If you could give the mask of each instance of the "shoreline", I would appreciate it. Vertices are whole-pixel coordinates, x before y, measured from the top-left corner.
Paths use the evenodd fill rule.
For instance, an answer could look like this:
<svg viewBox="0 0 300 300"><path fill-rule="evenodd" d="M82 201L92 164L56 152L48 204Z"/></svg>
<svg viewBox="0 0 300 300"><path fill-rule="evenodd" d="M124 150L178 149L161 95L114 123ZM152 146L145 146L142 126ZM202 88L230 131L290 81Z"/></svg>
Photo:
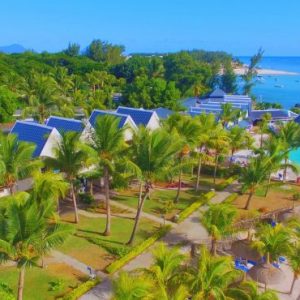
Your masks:
<svg viewBox="0 0 300 300"><path fill-rule="evenodd" d="M289 76L296 75L300 75L300 73L286 71L270 69L264 69L258 68L260 69L256 69L257 73L257 75L291 75ZM241 66L243 67L234 68L234 71L236 75L244 75L247 69L247 66Z"/></svg>

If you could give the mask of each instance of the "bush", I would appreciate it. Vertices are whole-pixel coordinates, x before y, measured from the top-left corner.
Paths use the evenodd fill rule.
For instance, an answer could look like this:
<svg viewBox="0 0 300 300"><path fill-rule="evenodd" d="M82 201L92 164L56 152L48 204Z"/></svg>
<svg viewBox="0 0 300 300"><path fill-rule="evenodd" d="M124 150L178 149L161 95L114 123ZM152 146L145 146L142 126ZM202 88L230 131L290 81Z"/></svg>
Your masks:
<svg viewBox="0 0 300 300"><path fill-rule="evenodd" d="M2 282L0 282L0 299L11 300L16 300L15 296L14 295L13 290L6 284Z"/></svg>
<svg viewBox="0 0 300 300"><path fill-rule="evenodd" d="M88 238L89 241L94 244L103 248L108 252L111 254L120 258L126 255L130 250L131 249L127 246L118 246L111 244L108 242L101 240L97 238Z"/></svg>
<svg viewBox="0 0 300 300"><path fill-rule="evenodd" d="M238 195L238 193L233 193L226 198L225 199L223 202L226 203L231 203L235 200L237 199Z"/></svg>
<svg viewBox="0 0 300 300"><path fill-rule="evenodd" d="M91 279L81 284L76 288L62 298L62 300L76 300L81 296L90 290L101 281L97 278L95 279Z"/></svg>
<svg viewBox="0 0 300 300"><path fill-rule="evenodd" d="M223 182L217 185L216 188L217 191L222 191L231 184L237 179L237 176L232 176L230 177Z"/></svg>
<svg viewBox="0 0 300 300"><path fill-rule="evenodd" d="M64 285L65 284L63 280L59 279L51 281L49 283L49 291L59 291L63 289Z"/></svg>
<svg viewBox="0 0 300 300"><path fill-rule="evenodd" d="M168 225L161 228L153 235L149 238L144 241L140 244L134 247L124 256L118 260L117 260L113 262L106 268L106 272L110 273L110 274L115 272L121 268L127 263L134 258L139 255L152 245L159 239L165 235L171 228L172 227Z"/></svg>
<svg viewBox="0 0 300 300"><path fill-rule="evenodd" d="M176 223L180 223L195 211L202 205L207 203L209 200L215 196L215 192L211 191L201 197L200 200L199 200L195 202L185 209L180 213L178 218L176 219Z"/></svg>
<svg viewBox="0 0 300 300"><path fill-rule="evenodd" d="M297 193L294 193L292 197L294 201L296 201L300 200L300 193L299 192L295 192Z"/></svg>
<svg viewBox="0 0 300 300"><path fill-rule="evenodd" d="M84 203L89 205L95 202L95 200L93 196L89 193L80 193L79 196L80 201L82 201Z"/></svg>

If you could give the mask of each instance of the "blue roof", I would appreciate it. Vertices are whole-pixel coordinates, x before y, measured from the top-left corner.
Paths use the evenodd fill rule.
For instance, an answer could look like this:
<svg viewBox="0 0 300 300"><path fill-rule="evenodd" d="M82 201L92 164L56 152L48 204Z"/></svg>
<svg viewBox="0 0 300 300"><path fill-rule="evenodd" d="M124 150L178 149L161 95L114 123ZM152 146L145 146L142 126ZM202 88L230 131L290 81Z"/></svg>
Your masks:
<svg viewBox="0 0 300 300"><path fill-rule="evenodd" d="M150 110L147 110L134 108L122 107L120 105L116 111L118 113L126 115L130 115L133 120L137 126L142 125L147 126L154 112Z"/></svg>
<svg viewBox="0 0 300 300"><path fill-rule="evenodd" d="M209 96L211 98L223 98L226 94L222 89L218 88L214 90Z"/></svg>
<svg viewBox="0 0 300 300"><path fill-rule="evenodd" d="M96 122L96 119L98 116L111 115L115 116L120 118L119 128L122 128L124 126L127 119L127 115L114 112L98 110L93 110L93 111L89 119L90 124L94 127Z"/></svg>
<svg viewBox="0 0 300 300"><path fill-rule="evenodd" d="M36 157L40 155L47 141L48 137L52 131L53 129L54 128L44 125L38 124L33 122L17 121L11 131L12 134L16 134L19 140L35 144L36 146L34 153L33 152L33 157Z"/></svg>
<svg viewBox="0 0 300 300"><path fill-rule="evenodd" d="M159 118L164 119L168 118L169 116L173 114L173 111L165 108L160 108L162 107L158 108L154 110L157 114Z"/></svg>
<svg viewBox="0 0 300 300"><path fill-rule="evenodd" d="M253 121L262 119L263 115L268 113L271 115L272 119L272 120L291 119L296 117L298 115L288 110L280 109L270 109L268 110L254 110L251 112L250 117L252 120Z"/></svg>
<svg viewBox="0 0 300 300"><path fill-rule="evenodd" d="M49 126L56 128L60 133L67 132L71 131L80 133L82 132L84 128L84 123L83 125L82 121L77 120L68 118L64 118L55 116L52 116L47 120L46 125Z"/></svg>

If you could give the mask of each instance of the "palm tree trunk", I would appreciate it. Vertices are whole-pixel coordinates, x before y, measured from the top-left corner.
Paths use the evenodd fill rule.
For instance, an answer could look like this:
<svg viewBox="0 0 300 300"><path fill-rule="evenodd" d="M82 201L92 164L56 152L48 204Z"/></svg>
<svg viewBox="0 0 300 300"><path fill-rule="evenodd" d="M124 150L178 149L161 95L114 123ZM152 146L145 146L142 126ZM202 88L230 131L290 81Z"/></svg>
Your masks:
<svg viewBox="0 0 300 300"><path fill-rule="evenodd" d="M262 148L263 142L263 132L261 132L260 143L260 148Z"/></svg>
<svg viewBox="0 0 300 300"><path fill-rule="evenodd" d="M94 180L90 179L90 193L92 197L93 195L93 181Z"/></svg>
<svg viewBox="0 0 300 300"><path fill-rule="evenodd" d="M179 198L181 190L182 180L182 170L181 168L179 174L178 187L177 192L174 202L177 203L179 202Z"/></svg>
<svg viewBox="0 0 300 300"><path fill-rule="evenodd" d="M249 209L250 204L253 194L253 192L250 192L248 198L244 209L247 210Z"/></svg>
<svg viewBox="0 0 300 300"><path fill-rule="evenodd" d="M196 187L196 191L199 191L200 178L201 172L202 162L202 158L200 154L199 156L198 163L197 176Z"/></svg>
<svg viewBox="0 0 300 300"><path fill-rule="evenodd" d="M77 206L76 195L73 183L71 183L71 191L73 203L75 218L75 223L78 223L79 221L78 211Z"/></svg>
<svg viewBox="0 0 300 300"><path fill-rule="evenodd" d="M23 299L23 292L24 284L25 270L25 266L22 266L20 269L19 275L18 290L18 298L16 299L21 300Z"/></svg>
<svg viewBox="0 0 300 300"><path fill-rule="evenodd" d="M216 154L215 159L214 175L214 182L213 180L214 184L216 183L216 179L218 164L218 156L219 158L218 154Z"/></svg>
<svg viewBox="0 0 300 300"><path fill-rule="evenodd" d="M133 242L135 237L136 232L140 218L141 213L143 208L144 203L147 197L148 197L149 191L148 187L146 187L146 191L144 197L142 195L143 190L142 185L142 181L140 184L139 200L136 217L135 216L135 221L132 233L130 238L128 242L127 241L127 245L132 245Z"/></svg>
<svg viewBox="0 0 300 300"><path fill-rule="evenodd" d="M296 281L297 277L295 273L294 274L292 284L290 289L289 294L292 294L294 287L294 285Z"/></svg>
<svg viewBox="0 0 300 300"><path fill-rule="evenodd" d="M217 245L216 240L215 238L212 238L211 247L211 254L215 256L216 256L217 252L216 253L217 249Z"/></svg>
<svg viewBox="0 0 300 300"><path fill-rule="evenodd" d="M109 191L109 171L107 165L104 169L104 180L105 192L106 210L106 227L104 233L105 236L109 236L110 235L111 227L111 215Z"/></svg>
<svg viewBox="0 0 300 300"><path fill-rule="evenodd" d="M268 184L266 188L265 196L263 197L267 197L267 195L269 191L271 180L271 174L270 172L268 179Z"/></svg>
<svg viewBox="0 0 300 300"><path fill-rule="evenodd" d="M285 164L284 169L283 180L284 184L286 182L287 172L287 157L285 157Z"/></svg>

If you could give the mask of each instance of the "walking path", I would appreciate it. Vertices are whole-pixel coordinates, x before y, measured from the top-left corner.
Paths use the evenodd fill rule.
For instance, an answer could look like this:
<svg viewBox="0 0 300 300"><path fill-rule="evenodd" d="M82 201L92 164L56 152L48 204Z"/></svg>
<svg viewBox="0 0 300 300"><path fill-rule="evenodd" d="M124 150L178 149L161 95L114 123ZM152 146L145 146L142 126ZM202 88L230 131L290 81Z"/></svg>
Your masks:
<svg viewBox="0 0 300 300"><path fill-rule="evenodd" d="M200 212L205 210L207 208L204 206L192 214L184 221L178 225L174 225L174 228L161 240L171 246L183 241L191 241L193 242L208 237L207 232L203 226L200 222ZM80 300L110 300L112 297L112 293L111 276L107 275L107 277L98 285L80 298ZM122 268L123 271L129 271L138 268L147 268L152 264L153 260L152 256L151 251L155 245L153 245L145 252L135 258ZM230 188L225 190L221 192L217 192L215 197L211 199L211 203L218 203L222 202L225 198L231 194ZM128 207L121 204L122 207L128 209ZM116 273L113 277L117 276ZM160 219L154 216L153 217Z"/></svg>

